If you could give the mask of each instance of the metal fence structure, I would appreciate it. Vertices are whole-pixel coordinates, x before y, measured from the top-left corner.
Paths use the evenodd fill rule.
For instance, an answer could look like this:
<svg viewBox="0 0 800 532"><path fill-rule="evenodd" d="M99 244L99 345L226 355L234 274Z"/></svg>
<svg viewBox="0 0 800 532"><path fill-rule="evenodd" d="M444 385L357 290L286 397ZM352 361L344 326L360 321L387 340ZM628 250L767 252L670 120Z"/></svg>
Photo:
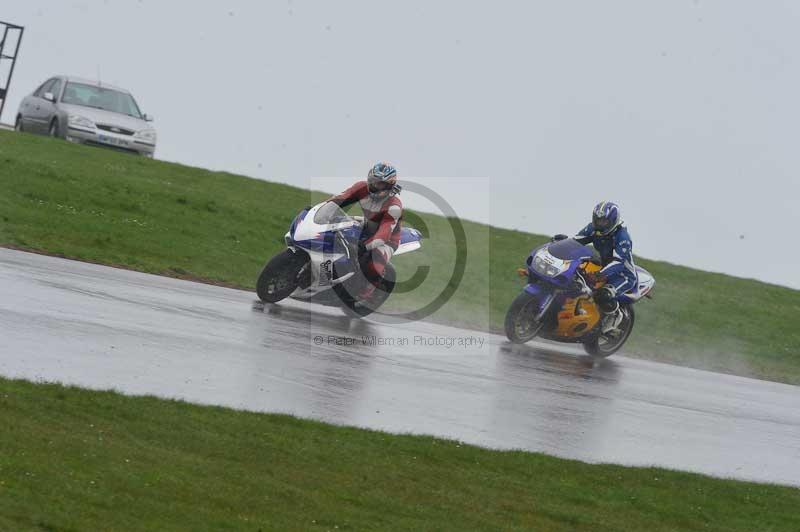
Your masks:
<svg viewBox="0 0 800 532"><path fill-rule="evenodd" d="M24 32L24 27L2 21L0 21L0 121L2 121L2 115L11 83Z"/></svg>

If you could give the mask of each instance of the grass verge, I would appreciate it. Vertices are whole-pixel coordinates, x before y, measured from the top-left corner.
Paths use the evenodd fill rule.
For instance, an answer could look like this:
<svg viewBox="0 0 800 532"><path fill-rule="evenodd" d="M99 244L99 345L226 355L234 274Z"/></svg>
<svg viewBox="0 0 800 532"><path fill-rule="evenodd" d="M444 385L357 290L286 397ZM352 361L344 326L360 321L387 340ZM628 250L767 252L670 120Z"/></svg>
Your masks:
<svg viewBox="0 0 800 532"><path fill-rule="evenodd" d="M706 477L660 469L588 464L530 453L494 451L429 437L403 436L336 426L279 415L257 414L159 399L0 379L0 408L5 426L0 433L0 530L10 530L404 530L670 531L674 530L733 531L795 531L800 529L800 490Z"/></svg>
<svg viewBox="0 0 800 532"><path fill-rule="evenodd" d="M145 271L251 289L264 262L282 248L284 233L298 209L324 196L298 188L70 144L45 138L0 131L0 244ZM639 262L654 274L658 281L655 302L644 301L637 308L637 326L625 351L627 355L707 369L800 384L800 331L795 322L800 309L800 291L640 258ZM466 221L464 227L470 252L463 280L449 303L430 318L435 321L486 330L499 330L507 307L522 287L515 271L533 246L544 241L544 236L506 230ZM412 226L424 227L429 237L422 252L395 258L400 276L428 264L432 271L419 290L395 296L389 301L394 308L415 308L448 285L453 257L448 219L427 214L407 213Z"/></svg>

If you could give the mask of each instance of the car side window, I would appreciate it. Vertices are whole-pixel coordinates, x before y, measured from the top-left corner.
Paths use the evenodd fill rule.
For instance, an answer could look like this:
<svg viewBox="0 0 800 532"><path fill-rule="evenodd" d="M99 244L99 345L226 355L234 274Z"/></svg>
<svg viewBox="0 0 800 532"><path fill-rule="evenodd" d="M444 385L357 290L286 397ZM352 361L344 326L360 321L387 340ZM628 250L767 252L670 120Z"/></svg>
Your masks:
<svg viewBox="0 0 800 532"><path fill-rule="evenodd" d="M47 80L39 86L33 94L36 97L40 97L45 93L44 89L49 85L52 80Z"/></svg>
<svg viewBox="0 0 800 532"><path fill-rule="evenodd" d="M54 79L49 79L38 89L34 95L39 98L43 98L45 93L50 92L52 86L56 80Z"/></svg>
<svg viewBox="0 0 800 532"><path fill-rule="evenodd" d="M51 87L47 92L51 92L54 96L57 102L60 95L60 92L62 83L60 79L55 79L54 82Z"/></svg>

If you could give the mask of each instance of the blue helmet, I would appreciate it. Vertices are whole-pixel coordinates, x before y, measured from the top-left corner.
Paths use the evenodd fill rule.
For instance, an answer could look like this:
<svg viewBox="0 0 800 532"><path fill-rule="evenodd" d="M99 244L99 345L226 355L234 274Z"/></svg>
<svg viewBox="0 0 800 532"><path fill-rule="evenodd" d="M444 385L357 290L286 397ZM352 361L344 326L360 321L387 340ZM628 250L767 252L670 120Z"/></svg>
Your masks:
<svg viewBox="0 0 800 532"><path fill-rule="evenodd" d="M615 203L603 201L596 205L593 210L592 223L596 236L606 236L613 232L623 223L619 207Z"/></svg>
<svg viewBox="0 0 800 532"><path fill-rule="evenodd" d="M392 195L399 193L400 188L397 184L397 172L395 168L389 164L384 162L377 162L369 172L367 180L370 194L379 197L385 197L391 194Z"/></svg>

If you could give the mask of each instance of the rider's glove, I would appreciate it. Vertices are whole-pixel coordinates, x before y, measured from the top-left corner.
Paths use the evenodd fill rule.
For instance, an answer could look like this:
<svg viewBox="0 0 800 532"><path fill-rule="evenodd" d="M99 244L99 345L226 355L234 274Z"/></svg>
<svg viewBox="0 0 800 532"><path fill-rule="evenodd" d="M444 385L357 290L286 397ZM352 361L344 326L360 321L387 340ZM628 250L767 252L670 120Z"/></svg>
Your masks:
<svg viewBox="0 0 800 532"><path fill-rule="evenodd" d="M588 285L594 289L598 284L604 283L606 279L605 275L599 272L585 272L584 276Z"/></svg>

